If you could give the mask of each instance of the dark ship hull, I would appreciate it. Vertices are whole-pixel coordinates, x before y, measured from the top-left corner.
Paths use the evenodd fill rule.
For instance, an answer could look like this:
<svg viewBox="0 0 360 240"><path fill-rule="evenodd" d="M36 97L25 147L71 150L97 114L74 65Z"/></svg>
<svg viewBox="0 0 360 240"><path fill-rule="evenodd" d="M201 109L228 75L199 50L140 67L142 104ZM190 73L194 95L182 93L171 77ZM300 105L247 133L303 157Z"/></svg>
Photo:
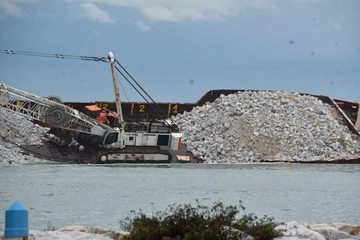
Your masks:
<svg viewBox="0 0 360 240"><path fill-rule="evenodd" d="M165 119L168 117L191 111L194 107L203 105L207 102L211 102L218 98L222 94L226 95L246 90L211 90L204 95L195 103L155 103L133 102L122 102L122 110L125 121L130 122L147 122ZM78 147L72 146L58 146L52 142L48 142L44 141L44 144L40 146L34 146L30 145L22 147L25 153L39 157L59 162L67 163L88 164L93 164L98 163L96 156L100 149L95 146L85 146L84 151L79 151ZM345 124L351 132L360 136L358 129L354 126L357 119L357 114L360 104L351 102L334 99L326 96L312 95L322 101L335 107L342 118ZM94 102L67 102L63 103L82 112L85 106L92 105L98 105L100 108L112 111L116 111L116 106L115 102L105 102L98 101ZM198 163L200 161L192 156L190 152L186 151L186 146L182 143L181 150L181 155L190 157L186 161L179 160L175 154L170 152L171 156L169 163L183 162L190 163ZM360 159L354 159L346 160L341 159L333 161L316 161L312 162L306 161L305 163L349 164L360 163ZM137 161L120 161L126 163L147 163L141 160ZM265 160L261 162L285 162L275 160L267 161ZM168 151L170 149L164 149Z"/></svg>

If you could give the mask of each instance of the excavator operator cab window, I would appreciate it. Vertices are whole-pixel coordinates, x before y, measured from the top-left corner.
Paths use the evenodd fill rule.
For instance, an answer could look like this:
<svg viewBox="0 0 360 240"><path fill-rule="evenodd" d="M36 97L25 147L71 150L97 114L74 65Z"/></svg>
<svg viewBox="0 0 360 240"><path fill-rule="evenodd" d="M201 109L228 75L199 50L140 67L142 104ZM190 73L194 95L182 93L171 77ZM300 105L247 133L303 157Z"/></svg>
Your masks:
<svg viewBox="0 0 360 240"><path fill-rule="evenodd" d="M109 133L106 138L105 143L106 144L111 144L115 142L117 142L118 138L118 133L116 132L112 133Z"/></svg>
<svg viewBox="0 0 360 240"><path fill-rule="evenodd" d="M88 105L90 106L85 106L83 110L83 113L88 116L94 119L98 118L100 115L101 109L96 105Z"/></svg>
<svg viewBox="0 0 360 240"><path fill-rule="evenodd" d="M100 112L92 111L88 110L90 109L85 108L83 111L84 114L94 119L95 119L100 116Z"/></svg>

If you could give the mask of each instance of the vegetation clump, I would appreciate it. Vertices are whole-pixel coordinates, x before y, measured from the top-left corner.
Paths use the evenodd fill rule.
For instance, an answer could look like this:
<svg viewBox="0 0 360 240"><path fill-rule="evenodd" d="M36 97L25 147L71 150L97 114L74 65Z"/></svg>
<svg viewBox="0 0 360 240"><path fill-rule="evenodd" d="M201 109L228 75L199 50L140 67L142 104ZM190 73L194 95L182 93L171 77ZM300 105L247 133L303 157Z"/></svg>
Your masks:
<svg viewBox="0 0 360 240"><path fill-rule="evenodd" d="M246 214L245 208L239 200L239 206L225 206L220 202L215 202L213 206L209 207L202 205L196 200L197 205L194 207L189 204L179 205L173 204L168 206L165 211L161 211L155 210L151 217L146 216L140 209L138 212L130 211L131 215L120 221L120 227L129 232L128 240L191 240L221 240L242 239L249 235L256 240L266 240L281 236L281 232L274 230L275 224L274 219L266 216L259 218L253 214ZM238 217L241 210L245 215Z"/></svg>

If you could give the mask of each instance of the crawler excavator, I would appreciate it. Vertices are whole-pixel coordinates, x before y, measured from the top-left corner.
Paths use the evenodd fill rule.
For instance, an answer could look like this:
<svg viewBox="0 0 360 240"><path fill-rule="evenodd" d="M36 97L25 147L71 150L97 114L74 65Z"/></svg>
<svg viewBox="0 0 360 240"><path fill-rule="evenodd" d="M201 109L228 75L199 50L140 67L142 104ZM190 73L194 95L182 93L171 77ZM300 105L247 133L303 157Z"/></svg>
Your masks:
<svg viewBox="0 0 360 240"><path fill-rule="evenodd" d="M51 126L48 136L50 136L53 142L66 148L70 142L76 140L81 144L86 144L90 147L97 146L99 150L96 157L97 163L120 163L124 162L129 163L166 163L171 161L172 155L175 156L181 145L181 133L177 132L154 132L148 131L124 132L125 124L122 113L118 83L116 76L114 63L115 59L113 54L109 51L108 58L111 68L114 91L118 117L116 127L112 127L97 120L77 110L64 105L60 98L56 96L40 97L9 86L2 82L0 84L0 106L11 111L15 111L18 113L27 117L31 120L41 122Z"/></svg>

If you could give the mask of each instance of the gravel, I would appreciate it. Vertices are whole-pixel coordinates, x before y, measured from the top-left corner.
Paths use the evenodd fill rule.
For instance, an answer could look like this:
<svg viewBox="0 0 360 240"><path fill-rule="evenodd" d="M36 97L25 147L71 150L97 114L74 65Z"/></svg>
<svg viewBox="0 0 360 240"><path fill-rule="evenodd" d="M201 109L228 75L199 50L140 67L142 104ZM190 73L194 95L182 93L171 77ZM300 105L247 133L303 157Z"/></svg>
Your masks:
<svg viewBox="0 0 360 240"><path fill-rule="evenodd" d="M27 155L23 154L20 145L29 144L37 144L42 145L42 139L46 130L42 127L36 124L34 124L25 117L12 111L0 107L0 165L14 165L45 161L31 155Z"/></svg>
<svg viewBox="0 0 360 240"><path fill-rule="evenodd" d="M328 161L360 158L360 139L341 123L341 118L335 108L310 95L303 95L296 93L280 91L245 91L227 95L222 95L213 102L196 107L192 111L177 115L175 119L183 135L183 139L189 152L206 163L237 163L258 162L262 160L295 161Z"/></svg>

